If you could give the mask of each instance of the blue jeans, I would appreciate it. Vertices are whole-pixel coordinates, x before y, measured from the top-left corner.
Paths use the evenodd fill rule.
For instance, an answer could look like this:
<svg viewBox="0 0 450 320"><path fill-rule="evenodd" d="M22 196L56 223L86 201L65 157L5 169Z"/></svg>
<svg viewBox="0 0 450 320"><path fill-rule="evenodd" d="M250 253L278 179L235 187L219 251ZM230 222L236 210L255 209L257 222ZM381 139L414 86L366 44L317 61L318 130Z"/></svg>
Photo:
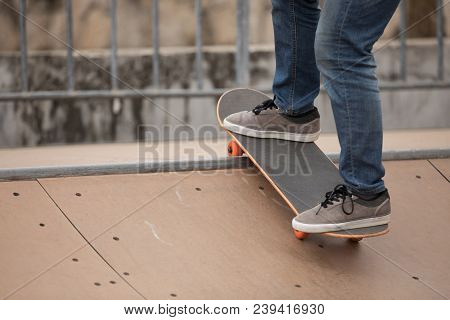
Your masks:
<svg viewBox="0 0 450 320"><path fill-rule="evenodd" d="M372 52L372 47L382 34L398 5L399 0L325 0L325 5L320 12L318 0L272 0L275 41L276 69L273 86L276 104L282 112L291 115L301 114L313 108L313 103L319 92L319 79L321 73L325 87L330 98L337 129L341 150L339 165L340 173L346 184L352 191L361 194L374 194L385 190L383 179L385 172L382 162L382 143L383 137L381 107L377 78L375 73L376 65Z"/></svg>

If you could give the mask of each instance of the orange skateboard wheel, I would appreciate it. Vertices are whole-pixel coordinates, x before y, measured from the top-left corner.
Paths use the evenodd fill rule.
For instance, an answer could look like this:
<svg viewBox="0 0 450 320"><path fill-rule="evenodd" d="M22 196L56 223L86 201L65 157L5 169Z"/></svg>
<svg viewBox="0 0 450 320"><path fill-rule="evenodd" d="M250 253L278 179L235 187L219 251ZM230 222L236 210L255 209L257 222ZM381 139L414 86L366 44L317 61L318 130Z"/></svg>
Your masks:
<svg viewBox="0 0 450 320"><path fill-rule="evenodd" d="M300 240L302 240L306 238L309 234L304 232L303 232L293 229L295 237Z"/></svg>
<svg viewBox="0 0 450 320"><path fill-rule="evenodd" d="M359 238L351 238L349 239L353 242L358 242L362 240L364 238L361 237Z"/></svg>
<svg viewBox="0 0 450 320"><path fill-rule="evenodd" d="M227 151L228 149L228 156L241 156L243 155L243 151L239 145L235 140L233 140L228 143Z"/></svg>

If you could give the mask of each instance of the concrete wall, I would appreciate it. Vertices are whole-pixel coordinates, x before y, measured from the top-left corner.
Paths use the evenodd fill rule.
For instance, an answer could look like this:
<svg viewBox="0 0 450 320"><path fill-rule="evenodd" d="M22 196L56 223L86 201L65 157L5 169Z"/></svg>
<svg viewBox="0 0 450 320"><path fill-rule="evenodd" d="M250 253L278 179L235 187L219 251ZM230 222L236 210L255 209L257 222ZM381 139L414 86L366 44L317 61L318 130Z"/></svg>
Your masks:
<svg viewBox="0 0 450 320"><path fill-rule="evenodd" d="M77 0L73 2L74 38L74 46L78 49L90 49L105 48L109 46L110 32L109 0ZM135 0L131 1L119 0L117 4L118 35L117 33L118 45L122 48L133 48L150 47L152 43L152 9L150 0ZM162 0L160 4L160 40L162 46L188 46L194 44L195 30L194 0ZM236 27L236 0L202 0L203 34L204 43L208 45L218 45L231 44L235 42ZM64 7L64 1L60 0L48 1L28 1L27 17L61 39L65 39L66 35ZM271 15L271 0L250 0L251 12L251 37L253 43L271 43L273 39ZM0 51L13 51L19 49L18 22L17 14L0 2ZM31 50L63 49L63 45L53 39L31 23L28 23L28 43ZM12 6L18 9L18 0L5 0Z"/></svg>
<svg viewBox="0 0 450 320"><path fill-rule="evenodd" d="M0 102L0 146L7 147L71 143L133 141L138 137L137 126L141 124L170 125L180 124L177 118L196 127L205 124L216 125L216 98L171 98L152 101L145 99L122 99L120 105L109 100L45 101L17 102ZM408 128L435 128L450 127L450 90L418 90L382 92L385 129ZM36 52L30 56L30 90L65 90L65 52ZM191 48L167 48L162 50L161 65L161 87L166 88L195 88L193 63L195 54ZM234 86L234 52L232 47L205 48L205 88L222 88ZM136 88L151 88L151 52L147 50L121 50L119 61L119 76L125 82ZM434 80L436 71L436 46L433 40L413 40L408 43L408 81ZM274 69L274 59L273 48L268 46L254 46L251 55L251 86L270 88ZM109 75L90 62L80 57L76 57L75 74L76 89L82 90L95 89L108 89L110 84ZM398 78L399 60L398 42L379 43L378 47L385 46L375 54L379 64L378 73L381 80L394 80ZM18 54L1 54L0 59L0 91L20 91L20 65ZM334 123L327 95L322 93L316 101L322 115L322 125L325 132L334 132ZM90 59L105 68L109 67L108 53L104 51L82 53ZM446 45L446 79L450 79L450 41ZM167 114L159 109L165 109Z"/></svg>
<svg viewBox="0 0 450 320"><path fill-rule="evenodd" d="M105 48L109 46L110 37L109 0L75 0L73 4L74 36L74 46L78 49L88 49ZM117 36L119 47L124 48L133 48L150 47L152 30L151 21L151 0L135 0L131 1L119 0L117 13L118 25L118 32ZM194 0L165 0L160 2L161 45L166 46L189 46L194 44L195 31L194 8ZM203 37L206 45L227 45L235 43L236 25L236 0L202 0L203 24ZM47 0L45 1L28 1L27 17L61 39L66 39L66 32L63 0ZM250 0L251 13L250 18L250 37L253 44L273 44L273 35L271 15L271 0ZM0 51L13 51L19 49L18 14L0 2ZM55 40L33 24L28 22L27 29L29 50L40 50L63 49L62 44ZM389 38L398 33L399 16L397 12L382 37ZM426 9L410 16L408 24L414 23L429 12L433 6L426 5ZM433 30L434 22L434 16L422 22L407 34L411 35L424 26L428 26ZM445 16L445 22L450 19L450 5L443 8ZM3 0L8 4L18 10L18 0ZM445 33L450 35L450 23L445 23ZM417 7L423 0L407 1ZM427 32L421 36L428 36Z"/></svg>

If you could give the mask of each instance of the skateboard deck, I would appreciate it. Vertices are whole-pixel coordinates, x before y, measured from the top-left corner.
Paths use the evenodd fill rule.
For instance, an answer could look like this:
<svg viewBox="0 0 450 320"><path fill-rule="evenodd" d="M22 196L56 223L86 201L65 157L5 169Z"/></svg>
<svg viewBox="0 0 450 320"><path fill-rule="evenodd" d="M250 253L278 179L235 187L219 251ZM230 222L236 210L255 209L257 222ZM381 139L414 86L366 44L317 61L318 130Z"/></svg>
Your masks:
<svg viewBox="0 0 450 320"><path fill-rule="evenodd" d="M337 168L325 154L319 149L315 143L305 143L275 139L264 139L251 137L238 134L229 131L224 128L232 139L228 145L228 153L231 157L246 154L253 163L270 182L296 215L317 205L323 198L325 194L342 181ZM217 104L217 115L219 123L223 128L223 121L228 115L242 111L249 111L262 102L270 98L262 92L250 89L239 88L228 91L221 96ZM383 235L389 231L388 225L323 233L323 235L341 238L347 238L358 242L363 238ZM308 234L294 230L296 237L303 240Z"/></svg>

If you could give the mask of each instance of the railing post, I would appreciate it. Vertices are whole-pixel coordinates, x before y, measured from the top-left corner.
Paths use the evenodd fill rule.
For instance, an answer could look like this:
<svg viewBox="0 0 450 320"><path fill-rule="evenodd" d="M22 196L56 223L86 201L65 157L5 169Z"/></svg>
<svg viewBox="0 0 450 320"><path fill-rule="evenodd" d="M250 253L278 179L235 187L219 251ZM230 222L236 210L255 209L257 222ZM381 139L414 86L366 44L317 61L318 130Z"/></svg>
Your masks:
<svg viewBox="0 0 450 320"><path fill-rule="evenodd" d="M160 64L159 47L160 43L159 36L159 0L152 0L152 41L153 53L152 57L153 71L153 87L158 88L160 84Z"/></svg>
<svg viewBox="0 0 450 320"><path fill-rule="evenodd" d="M401 0L400 5L400 76L401 80L406 80L407 70L406 44L406 31L407 27L406 26L407 22L406 18L406 0Z"/></svg>
<svg viewBox="0 0 450 320"><path fill-rule="evenodd" d="M196 73L197 89L203 89L203 72L202 68L203 64L202 39L202 0L195 0L195 7L196 29L195 38L196 52L195 57Z"/></svg>
<svg viewBox="0 0 450 320"><path fill-rule="evenodd" d="M65 0L66 22L66 31L67 53L66 63L67 75L67 90L71 91L74 89L73 68L73 21L72 4L72 0Z"/></svg>
<svg viewBox="0 0 450 320"><path fill-rule="evenodd" d="M26 20L26 0L19 0L19 31L20 43L21 65L21 87L22 91L28 91L28 56L27 43Z"/></svg>
<svg viewBox="0 0 450 320"><path fill-rule="evenodd" d="M236 48L236 61L235 65L236 71L236 82L238 86L248 86L250 78L249 73L249 6L249 0L237 0L237 25Z"/></svg>
<svg viewBox="0 0 450 320"><path fill-rule="evenodd" d="M110 0L111 7L110 10L110 18L111 28L110 41L111 61L111 86L113 90L117 90L117 0Z"/></svg>
<svg viewBox="0 0 450 320"><path fill-rule="evenodd" d="M436 34L438 46L437 55L437 77L440 81L444 79L444 55L443 22L443 1L441 0L436 0L437 17L436 22Z"/></svg>

